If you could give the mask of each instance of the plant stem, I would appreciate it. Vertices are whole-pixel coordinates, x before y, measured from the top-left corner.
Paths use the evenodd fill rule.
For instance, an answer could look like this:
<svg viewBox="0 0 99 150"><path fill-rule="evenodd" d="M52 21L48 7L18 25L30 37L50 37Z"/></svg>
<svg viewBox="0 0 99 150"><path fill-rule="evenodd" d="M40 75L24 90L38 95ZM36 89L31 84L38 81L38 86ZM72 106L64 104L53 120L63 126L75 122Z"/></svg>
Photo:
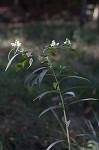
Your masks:
<svg viewBox="0 0 99 150"><path fill-rule="evenodd" d="M59 92L62 105L62 106L64 117L65 122L67 123L68 119L67 121L67 117L65 109L64 100L61 92L59 83L57 79L57 77L55 73L52 65L49 59L49 57L47 57L48 63L49 61L49 66L51 66L53 74L54 77L57 84L57 87ZM68 150L71 150L70 139L68 126L66 124L66 131L68 144Z"/></svg>
<svg viewBox="0 0 99 150"><path fill-rule="evenodd" d="M67 122L67 117L66 113L65 108L63 97L60 89L59 82L58 81L55 73L53 69L52 72L53 70L53 74L55 78L55 80L57 84L60 96L62 104L63 111L64 117L65 122ZM70 141L69 130L67 124L66 127L66 131L67 135L68 145L69 150L71 150Z"/></svg>

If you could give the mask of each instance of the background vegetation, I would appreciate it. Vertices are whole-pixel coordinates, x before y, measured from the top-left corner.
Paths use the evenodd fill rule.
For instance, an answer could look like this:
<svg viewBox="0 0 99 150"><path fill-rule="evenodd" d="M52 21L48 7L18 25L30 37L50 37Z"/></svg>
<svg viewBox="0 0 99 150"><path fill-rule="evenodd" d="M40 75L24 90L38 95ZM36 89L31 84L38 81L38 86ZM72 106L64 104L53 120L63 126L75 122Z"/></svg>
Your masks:
<svg viewBox="0 0 99 150"><path fill-rule="evenodd" d="M13 1L8 0L8 2L2 1L0 3L0 143L1 149L8 150L34 150L32 149L39 150L44 149L48 146L50 142L54 140L56 136L59 136L56 130L55 133L51 132L51 128L56 129L60 128L56 123L55 117L54 119L51 113L39 119L38 118L40 112L49 105L57 102L57 98L46 97L44 101L34 104L32 100L36 95L39 91L35 90L30 93L24 83L25 78L35 67L28 70L24 69L18 73L15 72L15 64L5 73L5 69L7 62L7 55L10 48L10 43L14 42L18 38L26 49L33 51L34 55L38 55L42 50L44 46L49 44L54 39L60 42L64 41L67 36L72 42L74 47L81 53L78 58L71 55L63 55L63 59L64 63L69 64L73 67L83 76L89 79L92 83L93 87L81 90L80 94L83 97L87 96L92 97L99 99L99 46L99 31L98 27L99 13L98 1L90 1L79 3L79 1L72 2L60 0L56 1L31 1ZM98 101L95 103L90 102L88 103L83 103L76 105L70 109L70 117L72 121L71 132L78 134L83 130L80 127L84 128L83 124L79 124L83 117L91 120L94 127L98 134L97 126L94 118L92 114L92 107L98 113L99 102ZM93 15L96 8L98 8L98 15L96 20ZM79 130L74 129L79 126ZM60 147L56 147L57 150L61 148ZM47 87L44 85L43 90ZM35 64L36 66L39 64Z"/></svg>

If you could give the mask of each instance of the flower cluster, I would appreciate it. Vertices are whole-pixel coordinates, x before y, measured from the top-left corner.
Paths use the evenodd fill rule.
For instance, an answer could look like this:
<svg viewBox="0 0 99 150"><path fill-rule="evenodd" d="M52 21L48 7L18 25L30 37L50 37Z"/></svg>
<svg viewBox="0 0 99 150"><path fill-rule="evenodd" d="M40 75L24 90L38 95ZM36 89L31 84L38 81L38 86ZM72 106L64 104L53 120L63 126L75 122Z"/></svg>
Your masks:
<svg viewBox="0 0 99 150"><path fill-rule="evenodd" d="M15 43L11 43L11 46L15 48L16 48L19 47L17 48L21 47L21 44L18 39L17 41L16 39Z"/></svg>
<svg viewBox="0 0 99 150"><path fill-rule="evenodd" d="M49 45L52 47L58 46L59 44L60 43L56 43L55 40L52 40L52 43Z"/></svg>
<svg viewBox="0 0 99 150"><path fill-rule="evenodd" d="M71 46L71 43L69 39L67 37L64 43L64 45Z"/></svg>

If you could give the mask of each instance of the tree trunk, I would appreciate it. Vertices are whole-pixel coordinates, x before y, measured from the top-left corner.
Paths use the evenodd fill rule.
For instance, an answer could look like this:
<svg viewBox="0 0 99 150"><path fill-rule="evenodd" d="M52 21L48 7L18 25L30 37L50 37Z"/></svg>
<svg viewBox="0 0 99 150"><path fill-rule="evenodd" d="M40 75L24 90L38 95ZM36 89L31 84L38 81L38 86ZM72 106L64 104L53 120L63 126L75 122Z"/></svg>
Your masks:
<svg viewBox="0 0 99 150"><path fill-rule="evenodd" d="M94 9L93 16L93 21L94 19L97 23L97 27L99 28L99 3L97 4L96 5Z"/></svg>
<svg viewBox="0 0 99 150"><path fill-rule="evenodd" d="M87 0L81 0L81 10L80 21L80 25L82 29L83 27L83 26L85 23L87 18L86 14L87 6Z"/></svg>

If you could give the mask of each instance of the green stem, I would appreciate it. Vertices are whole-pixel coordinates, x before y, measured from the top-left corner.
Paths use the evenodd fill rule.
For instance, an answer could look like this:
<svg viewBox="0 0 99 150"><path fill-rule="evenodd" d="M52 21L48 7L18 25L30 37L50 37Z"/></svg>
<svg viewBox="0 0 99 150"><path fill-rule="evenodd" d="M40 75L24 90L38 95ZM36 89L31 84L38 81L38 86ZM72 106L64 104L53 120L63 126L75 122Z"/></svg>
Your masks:
<svg viewBox="0 0 99 150"><path fill-rule="evenodd" d="M65 108L63 97L60 89L59 82L58 81L55 73L53 69L53 74L55 78L55 80L57 84L60 96L62 104L63 111L64 117L65 122L67 122L67 117L66 113ZM68 145L69 150L71 150L70 141L69 130L67 124L66 127L66 131L67 135Z"/></svg>
<svg viewBox="0 0 99 150"><path fill-rule="evenodd" d="M47 59L49 63L49 64L52 68L52 70L55 80L57 84L58 90L59 92L62 105L64 117L65 122L69 121L67 119L67 115L66 114L64 102L63 97L61 92L59 83L57 79L57 77L54 71L52 64L51 64L48 56ZM70 139L68 126L66 124L66 132L67 136L68 146L69 149L67 150L71 150Z"/></svg>

